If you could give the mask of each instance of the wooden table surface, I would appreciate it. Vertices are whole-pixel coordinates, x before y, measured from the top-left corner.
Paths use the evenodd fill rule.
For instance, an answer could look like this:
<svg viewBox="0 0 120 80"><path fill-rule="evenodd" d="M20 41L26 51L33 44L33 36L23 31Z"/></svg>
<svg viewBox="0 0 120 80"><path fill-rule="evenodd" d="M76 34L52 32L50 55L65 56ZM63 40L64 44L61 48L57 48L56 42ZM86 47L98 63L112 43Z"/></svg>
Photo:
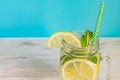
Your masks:
<svg viewBox="0 0 120 80"><path fill-rule="evenodd" d="M46 39L48 38L1 38L0 41L0 80L60 80L59 73L59 49L53 48L55 49L47 49L45 45ZM111 57L112 63L112 80L120 80L120 38L100 38L100 42L101 46L100 51L105 54L106 54Z"/></svg>

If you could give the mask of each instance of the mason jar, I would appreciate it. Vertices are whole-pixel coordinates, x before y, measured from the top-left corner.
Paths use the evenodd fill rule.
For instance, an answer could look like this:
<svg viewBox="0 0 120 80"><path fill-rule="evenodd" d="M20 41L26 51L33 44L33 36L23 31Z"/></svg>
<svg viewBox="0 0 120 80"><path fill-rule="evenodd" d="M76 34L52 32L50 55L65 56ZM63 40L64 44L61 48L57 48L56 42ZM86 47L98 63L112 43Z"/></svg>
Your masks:
<svg viewBox="0 0 120 80"><path fill-rule="evenodd" d="M110 72L111 68L111 59L107 56L103 56L103 54L99 52L100 47L99 49L100 44L99 43L99 39L97 39L96 43L93 45L89 45L88 47L84 47L80 48L72 46L68 44L63 39L62 45L63 43L63 47L61 48L60 55L60 70L61 80L111 80L111 74L110 76L111 70ZM105 75L104 79L100 77L102 77L100 74L101 70L102 72L101 66L101 65L104 66L108 67L106 68L106 72L103 74ZM81 31L73 31L73 32L78 38L82 37L80 36L85 32ZM104 70L103 71L104 73Z"/></svg>

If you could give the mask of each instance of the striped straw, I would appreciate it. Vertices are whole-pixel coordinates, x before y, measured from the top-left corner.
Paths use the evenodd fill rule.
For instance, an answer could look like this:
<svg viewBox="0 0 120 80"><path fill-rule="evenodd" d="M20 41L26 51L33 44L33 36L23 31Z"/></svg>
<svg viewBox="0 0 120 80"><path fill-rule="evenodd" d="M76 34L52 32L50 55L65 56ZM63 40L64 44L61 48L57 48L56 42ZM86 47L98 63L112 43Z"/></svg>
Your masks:
<svg viewBox="0 0 120 80"><path fill-rule="evenodd" d="M95 30L93 34L92 41L92 45L94 45L95 44L97 40L98 32L100 26L102 15L104 7L104 2L102 2L100 6L99 12L96 24Z"/></svg>

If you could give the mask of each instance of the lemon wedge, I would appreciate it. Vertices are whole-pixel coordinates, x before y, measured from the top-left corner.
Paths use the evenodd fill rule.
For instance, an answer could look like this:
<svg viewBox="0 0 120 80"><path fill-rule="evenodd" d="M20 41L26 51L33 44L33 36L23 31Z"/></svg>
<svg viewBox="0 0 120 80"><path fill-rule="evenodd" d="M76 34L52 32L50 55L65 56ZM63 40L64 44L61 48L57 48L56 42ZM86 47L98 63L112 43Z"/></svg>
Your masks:
<svg viewBox="0 0 120 80"><path fill-rule="evenodd" d="M46 44L48 48L57 47L57 48L61 48L63 46L62 42L63 40L68 44L75 47L81 47L81 45L80 41L76 35L75 35L71 32L58 32L54 33L50 38L49 37Z"/></svg>

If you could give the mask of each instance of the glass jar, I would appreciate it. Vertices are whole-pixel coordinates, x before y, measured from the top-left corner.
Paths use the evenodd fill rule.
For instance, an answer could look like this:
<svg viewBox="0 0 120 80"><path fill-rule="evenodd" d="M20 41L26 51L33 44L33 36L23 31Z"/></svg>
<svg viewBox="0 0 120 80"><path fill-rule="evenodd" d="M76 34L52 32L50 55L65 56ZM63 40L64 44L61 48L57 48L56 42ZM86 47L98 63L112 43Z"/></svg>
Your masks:
<svg viewBox="0 0 120 80"><path fill-rule="evenodd" d="M111 63L110 63L111 61L109 57L107 56L103 56L99 51L99 40L98 38L95 45L91 45L87 47L82 48L74 47L68 44L63 39L62 45L63 43L63 47L61 48L60 55L60 70L61 80L100 80L100 74L99 76L101 65L106 65L107 67L107 72L105 73L106 77L105 80L110 80L111 78L110 71L111 73L110 69L111 71L110 67L111 69ZM80 38L83 33L83 31L73 31L74 34ZM105 64L101 64L102 61L105 61Z"/></svg>

